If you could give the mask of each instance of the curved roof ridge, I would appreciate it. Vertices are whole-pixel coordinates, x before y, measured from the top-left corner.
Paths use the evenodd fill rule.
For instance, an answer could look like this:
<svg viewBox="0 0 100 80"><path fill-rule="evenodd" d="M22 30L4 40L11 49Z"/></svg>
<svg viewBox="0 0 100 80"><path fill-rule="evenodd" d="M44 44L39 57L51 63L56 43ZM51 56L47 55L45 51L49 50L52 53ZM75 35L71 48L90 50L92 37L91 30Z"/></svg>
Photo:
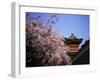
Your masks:
<svg viewBox="0 0 100 80"><path fill-rule="evenodd" d="M79 39L72 33L70 37L67 39Z"/></svg>

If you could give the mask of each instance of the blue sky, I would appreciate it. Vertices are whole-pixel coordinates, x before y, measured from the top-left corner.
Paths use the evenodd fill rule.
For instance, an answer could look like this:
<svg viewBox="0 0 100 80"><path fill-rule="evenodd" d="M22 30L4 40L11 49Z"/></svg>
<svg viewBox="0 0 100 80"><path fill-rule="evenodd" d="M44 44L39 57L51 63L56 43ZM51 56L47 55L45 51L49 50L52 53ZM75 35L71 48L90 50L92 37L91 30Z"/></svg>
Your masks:
<svg viewBox="0 0 100 80"><path fill-rule="evenodd" d="M74 14L57 14L58 20L58 22L56 24L52 25L53 29L55 29L58 33L59 31L59 35L60 34L63 36L68 38L71 34L72 33L78 38L83 38L83 41L81 45L87 40L89 39L89 19L90 21L89 17L90 19L89 15L82 15L76 14L78 15ZM54 14L50 13L38 13L30 12L26 12L26 15L30 15L27 17L35 18L33 17L41 16L42 19L47 20Z"/></svg>

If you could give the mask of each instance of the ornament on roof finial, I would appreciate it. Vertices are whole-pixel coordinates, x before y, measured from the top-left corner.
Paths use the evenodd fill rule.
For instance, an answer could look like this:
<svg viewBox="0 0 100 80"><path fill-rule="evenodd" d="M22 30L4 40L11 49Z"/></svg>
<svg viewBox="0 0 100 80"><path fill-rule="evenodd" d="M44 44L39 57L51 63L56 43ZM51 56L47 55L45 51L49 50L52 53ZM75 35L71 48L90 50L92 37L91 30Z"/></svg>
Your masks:
<svg viewBox="0 0 100 80"><path fill-rule="evenodd" d="M71 35L69 38L70 39L77 39L77 38L72 32Z"/></svg>

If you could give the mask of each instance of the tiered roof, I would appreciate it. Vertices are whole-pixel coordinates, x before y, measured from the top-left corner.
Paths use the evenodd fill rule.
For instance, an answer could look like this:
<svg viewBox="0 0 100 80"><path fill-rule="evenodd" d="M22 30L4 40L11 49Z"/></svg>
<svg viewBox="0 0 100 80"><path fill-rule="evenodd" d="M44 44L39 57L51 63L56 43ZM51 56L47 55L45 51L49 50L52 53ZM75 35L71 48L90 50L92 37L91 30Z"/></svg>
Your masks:
<svg viewBox="0 0 100 80"><path fill-rule="evenodd" d="M65 38L66 42L68 45L71 44L80 44L81 43L83 39L81 38L82 39L78 39L74 34L70 34L72 35L68 38Z"/></svg>

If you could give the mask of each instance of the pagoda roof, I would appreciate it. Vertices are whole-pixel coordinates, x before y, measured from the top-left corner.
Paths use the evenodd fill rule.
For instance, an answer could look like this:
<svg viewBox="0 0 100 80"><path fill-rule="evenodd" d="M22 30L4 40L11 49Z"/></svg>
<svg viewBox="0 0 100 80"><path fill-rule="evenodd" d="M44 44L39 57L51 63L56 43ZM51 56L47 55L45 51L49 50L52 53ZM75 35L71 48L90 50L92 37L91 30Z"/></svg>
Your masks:
<svg viewBox="0 0 100 80"><path fill-rule="evenodd" d="M83 39L74 39L72 40L67 38L66 41L66 42L68 45L71 44L80 44L81 43Z"/></svg>
<svg viewBox="0 0 100 80"><path fill-rule="evenodd" d="M66 44L69 44L67 45L72 44L80 44L81 43L83 39L82 38L78 39L74 34L70 34L72 35L68 38L65 38L66 42Z"/></svg>
<svg viewBox="0 0 100 80"><path fill-rule="evenodd" d="M67 39L79 39L72 33L70 37Z"/></svg>

